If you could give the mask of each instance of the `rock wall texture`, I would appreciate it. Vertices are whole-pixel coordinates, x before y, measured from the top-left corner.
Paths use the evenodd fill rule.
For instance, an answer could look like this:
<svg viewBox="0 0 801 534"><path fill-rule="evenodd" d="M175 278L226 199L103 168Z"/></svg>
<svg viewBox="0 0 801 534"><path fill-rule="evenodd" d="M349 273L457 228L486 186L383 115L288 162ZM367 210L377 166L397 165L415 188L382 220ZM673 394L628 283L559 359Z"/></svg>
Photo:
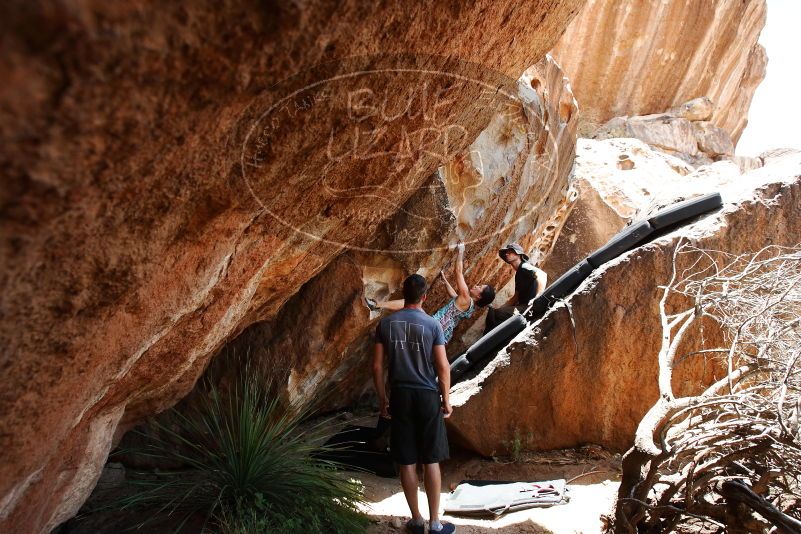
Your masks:
<svg viewBox="0 0 801 534"><path fill-rule="evenodd" d="M578 139L572 182L578 193L577 199L551 252L541 265L552 281L603 245L627 224L648 212L680 200L713 192L726 185L745 179L738 164L732 160L723 160L696 168L684 161L633 138L615 138L606 140Z"/></svg>
<svg viewBox="0 0 801 534"><path fill-rule="evenodd" d="M530 68L517 80L516 97L494 116L472 144L450 162L439 168L393 217L381 225L362 251L344 252L302 288L281 309L276 318L254 324L224 349L211 372L227 372L238 365L237 358L246 353L265 371L290 402L304 402L314 399L326 411L351 405L364 392L371 393L369 360L372 347L372 331L380 314L370 312L361 302L363 294L379 301L395 295L404 277L418 271L434 284L425 308L431 313L448 300L444 287L436 278L440 268L451 265L454 250L447 248L460 240L466 243L466 277L468 284L489 283L499 287L510 279L512 272L498 257L495 251L508 241L522 241L539 254L549 253L575 196L568 179L575 154L577 107L566 79L552 58L547 57ZM474 323L483 324L483 315L479 312L459 326L447 349L453 356L476 337ZM452 269L446 271L453 284Z"/></svg>
<svg viewBox="0 0 801 534"><path fill-rule="evenodd" d="M734 144L727 131L716 126L710 121L715 105L706 97L700 97L667 112L653 115L626 117L615 117L593 132L590 137L594 139L625 138L636 138L663 152L680 158L695 166L705 165L718 160L734 158ZM699 107L704 109L699 114Z"/></svg>
<svg viewBox="0 0 801 534"><path fill-rule="evenodd" d="M435 171L465 149L503 106L502 93L551 49L582 1L439 3L432 7L315 0L300 5L242 1L182 4L86 1L78 3L34 4L12 1L1 8L0 166L4 175L0 196L0 339L3 377L0 394L0 531L44 532L74 514L96 481L113 438L138 419L168 407L188 392L214 352L250 324L274 317L283 304L349 247L361 248Z"/></svg>
<svg viewBox="0 0 801 534"><path fill-rule="evenodd" d="M661 333L658 310L659 287L669 280L674 249L681 240L700 247L736 253L753 252L768 244L795 245L801 235L801 218L797 217L801 198L801 153L790 153L782 157L766 159L765 166L721 185L725 205L722 210L667 234L608 263L594 273L574 293L523 332L476 377L456 386L451 398L455 411L448 423L454 442L486 455L507 452L517 440L523 449L552 449L594 443L622 451L631 445L637 423L657 398L657 356ZM696 391L715 377L717 362L698 355L684 360L674 372L674 389L684 392ZM695 329L682 346L681 353L715 345L719 332L709 323L702 332Z"/></svg>
<svg viewBox="0 0 801 534"><path fill-rule="evenodd" d="M766 0L711 0L589 0L551 52L571 80L575 94L582 107L581 135L592 131L605 121L617 116L655 114L696 97L709 96L717 105L711 120L716 125L728 131L736 144L747 122L748 109L756 87L764 77L767 60L764 48L756 42L766 20Z"/></svg>

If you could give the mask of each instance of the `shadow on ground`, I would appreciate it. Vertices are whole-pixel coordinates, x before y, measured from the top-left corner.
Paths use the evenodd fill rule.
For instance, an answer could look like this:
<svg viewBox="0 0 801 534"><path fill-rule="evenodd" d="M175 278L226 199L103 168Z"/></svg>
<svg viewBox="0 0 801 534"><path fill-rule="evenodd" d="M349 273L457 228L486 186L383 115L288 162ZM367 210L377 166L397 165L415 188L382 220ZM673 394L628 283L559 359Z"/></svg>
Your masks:
<svg viewBox="0 0 801 534"><path fill-rule="evenodd" d="M619 484L620 456L592 446L572 450L520 454L516 459L485 459L457 452L453 459L443 464L443 493L440 498L443 503L451 489L464 480L536 481L563 479L568 481L570 500L567 504L545 508L537 508L506 514L496 519L484 519L444 516L445 520L455 524L459 534L496 533L555 533L600 532L602 528L602 516L611 512ZM367 534L404 533L403 525L410 515L398 478L381 478L370 474L352 473L353 477L363 481L370 514L375 521ZM427 503L421 486L418 496L422 514L427 517Z"/></svg>
<svg viewBox="0 0 801 534"><path fill-rule="evenodd" d="M552 531L531 521L530 521L498 527L488 527L469 524L456 524L456 530L457 534L479 534L483 533L500 534L552 534ZM396 518L389 516L378 516L374 518L377 522L368 529L367 534L393 534L405 532L402 526L402 522ZM445 521L452 521L452 518L446 518Z"/></svg>

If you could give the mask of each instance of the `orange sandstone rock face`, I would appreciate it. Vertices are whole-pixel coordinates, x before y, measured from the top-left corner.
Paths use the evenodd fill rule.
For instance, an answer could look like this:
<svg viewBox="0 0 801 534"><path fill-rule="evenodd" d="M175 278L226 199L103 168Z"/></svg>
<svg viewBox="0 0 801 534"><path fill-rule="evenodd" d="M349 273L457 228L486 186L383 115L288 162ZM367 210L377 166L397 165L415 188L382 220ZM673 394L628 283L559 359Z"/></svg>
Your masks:
<svg viewBox="0 0 801 534"><path fill-rule="evenodd" d="M658 113L696 97L708 96L717 105L710 121L728 132L736 144L747 122L748 109L756 87L764 78L767 60L764 48L756 42L765 22L767 1L689 0L646 1L636 0L589 0L551 53L571 80L575 94L582 107L582 123L579 134L586 134L613 117L628 115L645 115Z"/></svg>
<svg viewBox="0 0 801 534"><path fill-rule="evenodd" d="M79 4L4 9L0 102L0 158L4 174L0 197L0 301L3 380L0 387L0 531L45 532L74 514L94 484L114 438L132 423L172 405L189 391L215 351L253 322L273 318L284 303L347 248L366 244L437 168L468 147L502 105L502 99L486 99L486 87L511 89L522 72L550 50L582 1L439 3L434 7L391 6L378 11L369 3L315 1L283 7L248 1L147 5L90 1ZM453 81L454 70L467 79Z"/></svg>
<svg viewBox="0 0 801 534"><path fill-rule="evenodd" d="M575 152L577 108L568 84L557 64L549 56L525 71L514 88L515 98L508 101L467 149L431 175L393 217L381 225L362 250L342 253L283 306L277 318L252 325L223 352L223 358L247 352L268 370L271 380L284 384L283 393L289 402L317 401L327 410L350 405L366 390L371 392L369 359L373 341L372 332L379 314L370 314L361 301L363 294L381 301L397 291L404 277L417 271L434 283L425 307L431 314L448 300L443 284L436 279L439 269L450 264L455 254L451 247L460 240L466 243L466 277L468 284L489 283L499 287L510 279L513 271L498 258L496 250L509 241L521 241L542 255L550 251L573 197L568 180ZM483 314L479 312L459 326L447 352L453 357L483 329ZM215 368L236 365L235 358L228 364L215 361ZM453 281L452 268L445 274Z"/></svg>
<svg viewBox="0 0 801 534"><path fill-rule="evenodd" d="M669 282L673 252L679 241L688 241L696 246L733 253L754 252L767 245L795 245L801 232L801 219L796 212L801 201L801 153L789 153L782 157L766 158L766 165L719 186L725 202L723 209L626 254L600 268L561 304L553 308L542 320L530 326L474 378L456 386L451 396L455 410L448 423L454 442L482 454L504 454L518 440L522 449L551 449L594 443L622 451L631 445L637 423L657 398L657 355L661 337L658 302L661 295L658 286ZM681 362L674 373L674 387L681 395L697 391L716 377L717 363L698 354ZM683 354L719 343L719 332L708 323L703 332L696 329L688 335L680 350Z"/></svg>

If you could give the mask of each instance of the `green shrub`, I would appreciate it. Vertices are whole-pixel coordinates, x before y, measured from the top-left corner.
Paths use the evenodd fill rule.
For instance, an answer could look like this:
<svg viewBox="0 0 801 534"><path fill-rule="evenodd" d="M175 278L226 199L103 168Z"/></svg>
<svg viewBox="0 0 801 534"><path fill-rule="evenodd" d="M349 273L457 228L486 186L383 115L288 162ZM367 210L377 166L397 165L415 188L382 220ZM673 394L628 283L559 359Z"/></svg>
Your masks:
<svg viewBox="0 0 801 534"><path fill-rule="evenodd" d="M309 410L285 409L277 398L266 393L270 390L246 370L233 390L221 395L218 387L209 384L208 391L185 414L173 409L170 424L156 423L157 431L145 454L172 464L181 463L186 469L141 474L133 483L137 489L122 502L123 507L145 506L156 511L156 517L184 513L184 520L202 513L207 519L207 527L226 533L297 532L323 532L340 533L363 532L369 520L357 507L362 502L361 487L338 472L335 465L318 457L326 448L316 444L316 430L304 431L299 427Z"/></svg>

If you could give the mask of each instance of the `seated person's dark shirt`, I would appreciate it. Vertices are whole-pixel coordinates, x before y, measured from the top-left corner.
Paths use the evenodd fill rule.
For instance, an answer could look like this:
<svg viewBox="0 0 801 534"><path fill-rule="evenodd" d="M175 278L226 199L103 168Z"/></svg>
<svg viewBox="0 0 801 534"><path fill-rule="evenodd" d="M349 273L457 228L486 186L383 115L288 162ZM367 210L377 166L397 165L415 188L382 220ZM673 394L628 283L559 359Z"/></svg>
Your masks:
<svg viewBox="0 0 801 534"><path fill-rule="evenodd" d="M523 262L520 266L515 275L515 291L518 296L518 301L517 306L527 306L537 293L537 280L534 266L527 262Z"/></svg>

